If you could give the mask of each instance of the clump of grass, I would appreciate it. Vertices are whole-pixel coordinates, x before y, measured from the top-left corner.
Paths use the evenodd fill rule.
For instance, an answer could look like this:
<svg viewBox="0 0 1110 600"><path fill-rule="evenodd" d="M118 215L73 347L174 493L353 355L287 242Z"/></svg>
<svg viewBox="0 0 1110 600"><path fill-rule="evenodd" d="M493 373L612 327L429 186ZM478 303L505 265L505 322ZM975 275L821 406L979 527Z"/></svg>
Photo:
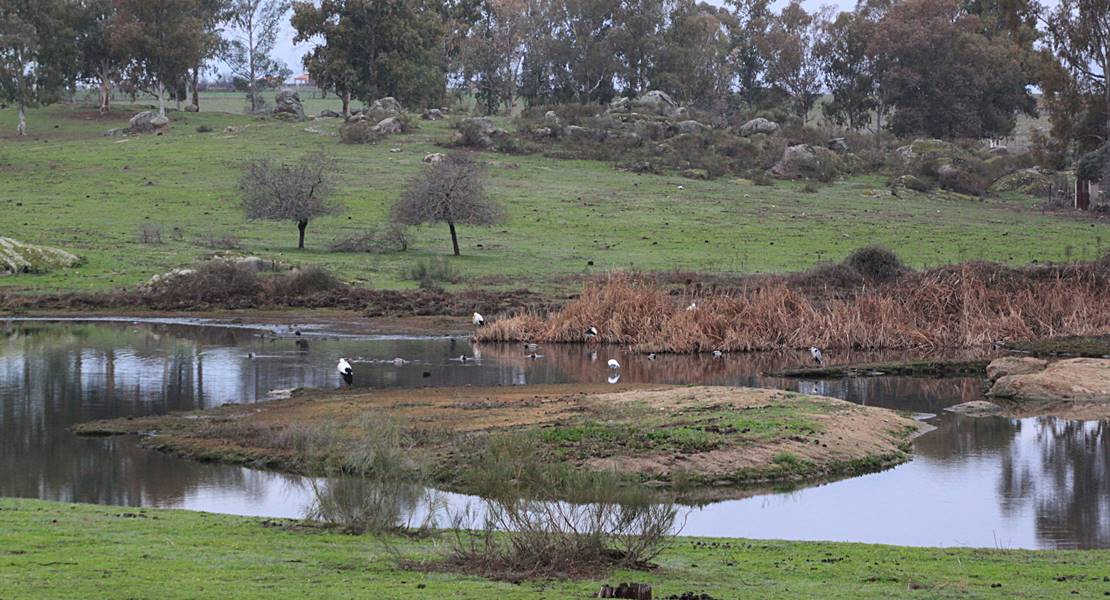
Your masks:
<svg viewBox="0 0 1110 600"><path fill-rule="evenodd" d="M443 284L460 282L462 278L455 266L449 261L441 256L433 259L419 261L405 271L405 277L410 280L418 282L422 289L436 289L441 288Z"/></svg>
<svg viewBox="0 0 1110 600"><path fill-rule="evenodd" d="M237 236L230 234L216 234L208 233L200 236L196 239L197 244L206 248L218 250L235 250L243 248L241 241Z"/></svg>
<svg viewBox="0 0 1110 600"><path fill-rule="evenodd" d="M204 124L197 126L196 131L199 133L209 133L213 131L213 128L209 125Z"/></svg>
<svg viewBox="0 0 1110 600"><path fill-rule="evenodd" d="M140 244L159 245L163 243L162 235L163 231L161 225L149 224L143 224L139 227L138 236L138 240Z"/></svg>

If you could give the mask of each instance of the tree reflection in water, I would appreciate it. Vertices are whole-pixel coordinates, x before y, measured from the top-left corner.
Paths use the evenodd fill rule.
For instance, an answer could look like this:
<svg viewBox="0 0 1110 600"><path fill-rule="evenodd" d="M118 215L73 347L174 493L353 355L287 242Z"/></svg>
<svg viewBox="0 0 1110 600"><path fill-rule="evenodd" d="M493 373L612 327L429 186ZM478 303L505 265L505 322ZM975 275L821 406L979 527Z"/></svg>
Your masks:
<svg viewBox="0 0 1110 600"><path fill-rule="evenodd" d="M997 519L993 509L1000 508L1002 521L981 526L1035 530L1018 543L1051 547L1110 547L1110 466L1106 424L1051 418L966 418L944 413L944 407L981 398L981 382L975 378L884 378L808 381L767 378L760 373L807 363L805 353L726 355L721 358L662 355L654 361L620 348L600 347L594 360L581 345L541 346L542 359L532 361L518 345L484 345L474 348L459 339L274 339L251 330L166 324L97 324L0 321L0 495L128 505L178 506L235 513L301 517L312 491L289 484L303 479L235 467L196 463L138 449L132 439L79 439L65 430L75 423L94 419L198 409L230 402L253 402L274 388L336 386L335 356L356 356L356 387L483 385L605 381L609 357L622 363L621 382L695 383L783 388L838 397L870 405L939 415L930 421L938 430L916 440L916 461L902 469L926 478L998 481L993 494L953 490L943 496L957 508ZM355 517L388 521L421 513L423 491L406 485L365 489L369 482L350 481L323 488L328 503ZM822 490L845 490L832 500L839 505L867 504L868 498L852 496L851 490L867 489L870 498L899 481L895 472L874 475L867 486L832 484ZM913 358L907 354L830 354L833 364ZM471 351L476 359L462 364L454 358ZM394 356L407 360L402 366L391 363Z"/></svg>

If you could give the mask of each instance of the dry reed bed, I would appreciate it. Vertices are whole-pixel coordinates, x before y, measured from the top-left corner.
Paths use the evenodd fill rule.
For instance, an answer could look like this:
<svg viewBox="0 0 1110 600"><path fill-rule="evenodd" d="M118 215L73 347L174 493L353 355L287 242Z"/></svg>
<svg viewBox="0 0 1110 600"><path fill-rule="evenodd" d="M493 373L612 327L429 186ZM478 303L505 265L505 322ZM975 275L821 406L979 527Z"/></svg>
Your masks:
<svg viewBox="0 0 1110 600"><path fill-rule="evenodd" d="M580 297L544 317L534 313L494 321L476 333L478 341L584 342L587 327L597 327L600 342L626 345L643 352L759 351L818 347L861 350L975 347L998 342L1066 335L1102 335L1110 332L1110 261L1012 269L993 264L971 263L904 275L886 283L860 288L848 295L807 295L792 286L788 278L758 280L755 286L696 298L697 309L686 310L690 297L675 298L648 278L621 273L587 284Z"/></svg>

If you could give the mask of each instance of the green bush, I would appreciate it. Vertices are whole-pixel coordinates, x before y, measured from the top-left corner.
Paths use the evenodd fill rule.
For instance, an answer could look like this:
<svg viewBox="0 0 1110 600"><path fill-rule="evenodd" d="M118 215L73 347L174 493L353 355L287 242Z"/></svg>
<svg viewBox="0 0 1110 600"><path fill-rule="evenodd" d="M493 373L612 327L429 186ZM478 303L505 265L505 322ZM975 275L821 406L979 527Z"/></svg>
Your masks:
<svg viewBox="0 0 1110 600"><path fill-rule="evenodd" d="M463 279L453 264L447 258L439 257L428 260L421 260L408 269L405 275L409 280L417 281L422 289L440 289L444 283L457 283Z"/></svg>

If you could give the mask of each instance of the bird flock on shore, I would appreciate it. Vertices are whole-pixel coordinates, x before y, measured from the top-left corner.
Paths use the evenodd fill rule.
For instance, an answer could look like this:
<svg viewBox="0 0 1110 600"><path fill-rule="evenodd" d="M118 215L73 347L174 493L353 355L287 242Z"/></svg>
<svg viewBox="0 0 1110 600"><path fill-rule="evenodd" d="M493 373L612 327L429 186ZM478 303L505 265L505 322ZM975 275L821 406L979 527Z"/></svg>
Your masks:
<svg viewBox="0 0 1110 600"><path fill-rule="evenodd" d="M338 360L336 369L344 383L348 386L353 386L354 374L352 364L348 358L343 357ZM607 362L607 366L609 373L608 381L613 384L619 381L622 366L619 361L611 357ZM540 345L530 341L523 343L525 359L534 360L542 359L544 355L536 353ZM584 332L584 341L589 344L595 344L600 342L599 331L595 326L589 325ZM811 357L816 365L824 366L824 357L822 351L814 346L809 349ZM485 317L478 312L474 312L471 320L474 327L483 327L486 323ZM461 354L453 360L464 363L477 359L477 350L474 358ZM712 351L712 359L722 359L724 355L723 351L716 349ZM399 366L408 362L401 358L396 358L389 362ZM694 311L698 309L696 303L692 303L686 307L686 311ZM651 353L646 356L649 361L654 361L658 358L656 353ZM591 351L591 360L596 360L596 351ZM431 373L424 371L424 377L429 377Z"/></svg>

